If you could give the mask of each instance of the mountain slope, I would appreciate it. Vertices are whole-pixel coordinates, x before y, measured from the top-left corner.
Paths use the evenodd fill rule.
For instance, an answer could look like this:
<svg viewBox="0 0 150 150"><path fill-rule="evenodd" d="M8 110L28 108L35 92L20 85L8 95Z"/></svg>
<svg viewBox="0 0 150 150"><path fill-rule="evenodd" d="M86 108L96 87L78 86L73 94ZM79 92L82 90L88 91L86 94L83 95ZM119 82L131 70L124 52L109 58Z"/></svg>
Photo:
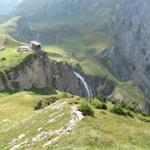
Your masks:
<svg viewBox="0 0 150 150"><path fill-rule="evenodd" d="M126 0L124 0L120 2L120 8L117 19L115 22L114 34L115 36L114 41L114 46L111 48L105 49L98 57L105 62L105 63L110 69L119 79L124 81L131 80L135 81L135 82L143 91L146 97L145 105L147 112L150 112L150 99L149 101L150 95L149 96L150 85L149 66L150 62L149 57L150 53L149 48L150 50L150 32L149 28L150 24L150 17L149 12L150 2L146 0L143 1L137 0L133 2Z"/></svg>
<svg viewBox="0 0 150 150"><path fill-rule="evenodd" d="M130 0L93 0L29 0L23 0L15 8L12 13L12 18L6 18L1 20L0 27L0 48L2 47L0 54L0 149L9 149L14 150L18 149L45 150L68 150L66 149L81 150L85 149L92 150L114 150L118 149L125 150L131 149L136 150L149 150L150 144L150 118L146 114L142 112L144 103L144 95L137 86L133 82L128 80L132 79L149 94L149 89L145 88L145 82L143 82L143 76L139 76L140 69L146 65L145 58L138 51L141 44L143 53L149 53L148 49L143 49L143 41L138 45L139 35L139 27L143 39L147 42L149 35L145 35L144 27L136 24L139 18L144 20L149 17L145 15L144 6L147 12L148 0L144 0L143 5L140 1L135 0L136 4ZM11 36L26 43L33 39L43 43L43 52L36 53L30 52L17 52L18 46L24 44L13 39ZM94 97L87 99L79 96L88 96L87 91L90 91ZM97 53L101 61L95 57ZM112 43L114 46L110 49L105 47L111 47ZM130 52L130 50L135 48L135 51ZM73 94L64 93L65 91ZM127 57L132 58L129 61ZM135 23L137 28L134 28ZM76 96L71 94L81 95ZM144 61L140 58L143 57ZM136 36L130 36L135 34Z"/></svg>
<svg viewBox="0 0 150 150"><path fill-rule="evenodd" d="M122 84L106 69L102 63L95 59L95 55L99 50L109 46L113 43L112 33L113 29L113 25L112 21L114 21L119 10L119 1L117 0L111 2L106 0L95 1L91 3L91 1L85 1L73 0L67 1L61 0L57 2L53 0L49 1L43 1L39 0L35 2L35 1L24 0L17 6L13 12L13 15L21 15L19 16L7 21L0 26L2 32L8 33L18 40L27 41L35 39L46 44L45 50L49 53L51 59L55 59L57 61L66 61L69 63L74 64L79 63L83 69L86 74L97 75L101 77L106 76L106 78L114 80L117 84L115 85L122 90L119 90L125 102L129 100L134 101L133 99L138 99L137 101L143 102L143 95L139 96L138 91L139 90L135 90L137 94L132 94L131 91L128 97L128 92L122 92L126 86L122 86ZM129 89L136 89L135 85L131 84L127 85ZM113 96L117 95L119 92L114 92Z"/></svg>
<svg viewBox="0 0 150 150"><path fill-rule="evenodd" d="M75 36L82 34L100 31L103 32L105 29L105 32L108 31L105 27L105 26L113 16L115 16L116 11L117 7L117 2L118 0L111 2L107 0L106 1L102 0L97 0L93 2L85 0L72 0L66 1L62 0L58 1L50 0L45 1L39 0L37 1L33 0L32 2L28 0L23 0L14 10L14 15L18 15L23 17L22 23L19 23L17 30L19 33L19 30L22 25L24 26L24 20L26 20L27 27L29 25L28 29L31 33L33 37L47 42L51 42L52 41L54 43L56 40L56 38L60 38ZM15 38L23 38L21 37L18 32L18 37ZM16 33L11 34L16 36ZM55 39L53 41L50 39ZM26 36L25 33L24 36Z"/></svg>
<svg viewBox="0 0 150 150"><path fill-rule="evenodd" d="M114 114L109 111L114 106L110 103L107 104L109 110L103 110L95 109L93 104L88 103L95 113L95 117L86 116L82 121L82 116L76 107L81 104L85 101L85 99L68 94L64 93L59 93L50 95L47 93L41 95L36 93L32 91L23 91L25 92L20 92L9 95L9 93L1 93L0 106L1 110L0 115L2 122L0 122L0 143L1 141L0 148L3 149L29 149L34 150L39 148L44 150L49 149L80 149L91 149L95 150L100 149L104 150L106 149L111 150L120 149L124 150L129 149L135 149L148 150L150 145L149 139L150 137L149 133L150 131L149 122L149 118L143 117L139 114L131 112L134 118L127 116L119 116ZM35 111L34 109L36 104L42 100L43 108ZM14 116L14 110L17 113Z"/></svg>

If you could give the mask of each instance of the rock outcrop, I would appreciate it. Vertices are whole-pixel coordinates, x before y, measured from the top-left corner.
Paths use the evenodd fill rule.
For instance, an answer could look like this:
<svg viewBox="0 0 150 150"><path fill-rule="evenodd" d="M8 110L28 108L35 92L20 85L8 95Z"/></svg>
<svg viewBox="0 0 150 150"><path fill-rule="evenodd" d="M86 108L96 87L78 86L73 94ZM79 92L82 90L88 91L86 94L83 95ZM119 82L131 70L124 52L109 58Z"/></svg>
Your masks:
<svg viewBox="0 0 150 150"><path fill-rule="evenodd" d="M150 25L150 8L149 10L150 5L150 1L146 0L133 0L135 1L127 0L120 0L119 5L119 9L117 17L114 23L114 30L113 28L114 36L114 46L110 48L105 49L102 53L98 54L98 56L97 57L101 59L106 65L119 79L123 81L132 80L139 86L144 93L146 98L145 101L146 110L149 114L150 112L150 92L149 94L150 86L150 74L149 76L150 70Z"/></svg>
<svg viewBox="0 0 150 150"><path fill-rule="evenodd" d="M74 71L75 69L82 73L83 76L91 87L94 94L95 95L102 93L100 94L110 94L114 87L110 84L109 83L111 82L107 82L107 79L91 76L86 76L82 71L82 70L78 68L78 69L74 68L65 62L60 62L50 61L46 52L41 52L40 53L36 53L28 55L22 62L13 68L10 69L3 72L0 72L0 90L10 89L11 90L23 89L38 88L42 88L51 87L57 89L61 91L69 92L76 95L82 96L86 96L85 90L80 80L75 76ZM112 89L109 92L105 93L104 91L104 87L108 89Z"/></svg>

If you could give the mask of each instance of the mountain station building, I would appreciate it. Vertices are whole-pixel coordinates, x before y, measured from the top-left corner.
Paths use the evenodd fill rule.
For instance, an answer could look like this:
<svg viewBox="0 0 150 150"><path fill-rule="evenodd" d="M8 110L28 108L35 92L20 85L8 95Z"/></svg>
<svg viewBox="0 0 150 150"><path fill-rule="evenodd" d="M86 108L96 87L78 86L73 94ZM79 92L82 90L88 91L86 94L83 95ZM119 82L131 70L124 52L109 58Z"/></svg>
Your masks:
<svg viewBox="0 0 150 150"><path fill-rule="evenodd" d="M24 52L33 51L36 53L42 51L42 47L41 43L40 43L37 41L30 41L29 45L23 46L19 46L18 50L16 51L20 52Z"/></svg>

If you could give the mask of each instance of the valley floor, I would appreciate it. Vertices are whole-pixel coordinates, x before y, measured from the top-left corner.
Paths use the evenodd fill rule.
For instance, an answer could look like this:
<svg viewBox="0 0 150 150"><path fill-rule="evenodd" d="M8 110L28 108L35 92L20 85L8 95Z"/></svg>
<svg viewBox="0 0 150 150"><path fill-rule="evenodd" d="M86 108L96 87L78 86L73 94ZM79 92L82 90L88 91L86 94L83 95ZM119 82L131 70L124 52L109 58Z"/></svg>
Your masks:
<svg viewBox="0 0 150 150"><path fill-rule="evenodd" d="M1 93L0 96L0 149L5 150L18 150L22 150L26 149L37 150L41 149L42 150L118 150L149 150L150 146L150 119L139 114L134 114L134 118L122 116L120 116L113 114L109 111L112 104L107 103L108 110L102 110L96 109L91 105L94 111L95 115L94 117L83 117L81 113L77 109L77 105L86 100L79 97L64 93L51 94L45 93L38 94L34 91L23 91L25 92L9 93ZM35 106L42 101L43 103L43 108L38 110L34 110Z"/></svg>

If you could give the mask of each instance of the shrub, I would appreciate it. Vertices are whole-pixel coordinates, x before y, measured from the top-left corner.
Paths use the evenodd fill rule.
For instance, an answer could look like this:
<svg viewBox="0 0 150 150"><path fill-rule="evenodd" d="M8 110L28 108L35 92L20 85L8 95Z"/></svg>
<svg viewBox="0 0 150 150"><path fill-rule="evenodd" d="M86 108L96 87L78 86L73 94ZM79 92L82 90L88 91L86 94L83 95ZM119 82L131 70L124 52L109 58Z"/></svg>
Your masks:
<svg viewBox="0 0 150 150"><path fill-rule="evenodd" d="M142 109L141 108L137 103L133 102L132 104L126 106L126 109L135 113L142 113Z"/></svg>
<svg viewBox="0 0 150 150"><path fill-rule="evenodd" d="M127 115L123 108L122 109L120 105L116 105L112 108L111 112L115 114L120 115L126 116Z"/></svg>
<svg viewBox="0 0 150 150"><path fill-rule="evenodd" d="M34 110L38 110L42 108L43 104L42 101L39 101L34 108Z"/></svg>
<svg viewBox="0 0 150 150"><path fill-rule="evenodd" d="M107 105L104 103L99 102L101 101L96 100L92 102L93 106L98 109L102 109L107 110Z"/></svg>
<svg viewBox="0 0 150 150"><path fill-rule="evenodd" d="M117 100L113 100L112 103L113 105L114 103L114 105L118 103Z"/></svg>
<svg viewBox="0 0 150 150"><path fill-rule="evenodd" d="M56 102L59 98L54 96L52 96L48 98L47 97L47 101L51 102L52 103Z"/></svg>
<svg viewBox="0 0 150 150"><path fill-rule="evenodd" d="M137 113L137 111L135 107L131 105L129 107L129 104L126 108L131 111L135 113Z"/></svg>
<svg viewBox="0 0 150 150"><path fill-rule="evenodd" d="M121 106L119 107L126 108L127 107L126 103L122 100L114 100L113 99L112 104L119 105Z"/></svg>
<svg viewBox="0 0 150 150"><path fill-rule="evenodd" d="M7 58L4 57L0 58L0 61L5 61L6 59Z"/></svg>
<svg viewBox="0 0 150 150"><path fill-rule="evenodd" d="M80 112L81 111L84 116L90 116L94 117L94 112L89 104L88 104L84 102L83 104L82 102L78 108Z"/></svg>
<svg viewBox="0 0 150 150"><path fill-rule="evenodd" d="M131 117L132 118L134 118L133 114L129 111L127 111L126 114L127 115Z"/></svg>
<svg viewBox="0 0 150 150"><path fill-rule="evenodd" d="M95 108L99 109L102 109L107 110L107 105L104 103L101 104Z"/></svg>
<svg viewBox="0 0 150 150"><path fill-rule="evenodd" d="M148 117L148 114L144 113L146 112L141 112L141 113L144 117Z"/></svg>
<svg viewBox="0 0 150 150"><path fill-rule="evenodd" d="M107 102L107 98L103 95L98 95L97 98L98 99L102 102L105 103Z"/></svg>
<svg viewBox="0 0 150 150"><path fill-rule="evenodd" d="M95 99L90 101L91 103L95 108L101 104L101 102L99 100Z"/></svg>
<svg viewBox="0 0 150 150"><path fill-rule="evenodd" d="M69 98L73 95L71 95L67 93L63 93L62 96L62 98Z"/></svg>
<svg viewBox="0 0 150 150"><path fill-rule="evenodd" d="M127 108L127 104L123 101L121 101L119 102L122 108Z"/></svg>

